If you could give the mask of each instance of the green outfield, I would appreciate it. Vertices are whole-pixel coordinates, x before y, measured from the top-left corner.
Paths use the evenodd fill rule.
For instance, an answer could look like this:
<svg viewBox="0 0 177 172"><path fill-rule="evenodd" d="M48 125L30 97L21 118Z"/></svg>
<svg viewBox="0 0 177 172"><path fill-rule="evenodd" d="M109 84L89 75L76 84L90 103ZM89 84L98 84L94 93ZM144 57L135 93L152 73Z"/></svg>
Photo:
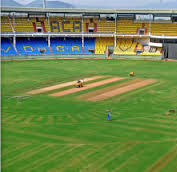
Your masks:
<svg viewBox="0 0 177 172"><path fill-rule="evenodd" d="M56 60L7 61L2 61L1 69L2 77L1 85L2 89L2 112L1 116L2 130L2 172L24 172L28 171L35 172L55 171L60 172L165 172L173 172L177 171L177 104L177 62L161 61L126 60L84 59L78 59ZM95 76L102 76L102 77L83 84L87 85L115 77L122 77L124 79L98 86L71 94L60 97L53 97L48 95L57 92L72 89L73 85L42 93L31 95L26 92L84 78L94 77ZM156 80L152 84L139 88L96 102L84 100L83 97L93 96L102 92L107 91L133 83L140 80L147 80L149 79ZM111 109L111 121L106 121L107 109ZM136 77L130 78L128 74L133 70ZM170 110L175 110L175 113L168 113Z"/></svg>

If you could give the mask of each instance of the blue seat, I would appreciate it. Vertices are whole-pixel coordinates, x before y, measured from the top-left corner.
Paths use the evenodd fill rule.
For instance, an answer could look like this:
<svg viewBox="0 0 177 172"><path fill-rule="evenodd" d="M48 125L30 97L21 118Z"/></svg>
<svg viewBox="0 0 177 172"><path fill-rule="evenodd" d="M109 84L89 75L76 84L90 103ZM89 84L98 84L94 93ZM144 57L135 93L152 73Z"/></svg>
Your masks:
<svg viewBox="0 0 177 172"><path fill-rule="evenodd" d="M18 53L22 55L39 55L41 54L40 50L43 49L47 50L42 54L50 54L50 49L49 51L48 44L46 38L18 38L16 39L16 43L17 53L15 50L12 44L8 38L2 38L1 45L1 55L17 55ZM53 52L53 54L75 54L75 55L79 54L83 54L82 45L82 39L80 38L69 38L59 37L57 38L51 38L51 48ZM91 49L95 49L95 38L85 38L84 41L84 53L87 54L91 54L93 53L87 50ZM58 47L58 46L62 46L64 47L64 51L61 50L63 49ZM74 51L73 48L73 47L75 47ZM78 49L79 47L79 51Z"/></svg>
<svg viewBox="0 0 177 172"><path fill-rule="evenodd" d="M2 56L7 55L18 55L18 54L15 50L11 42L10 43L10 39L6 38L2 38L1 41L1 54Z"/></svg>
<svg viewBox="0 0 177 172"><path fill-rule="evenodd" d="M47 54L45 55L50 54L50 50L49 50L47 42L45 38L17 38L16 42L17 52L18 50L19 54L24 55L36 55L45 54ZM46 50L42 53L40 52L42 49Z"/></svg>
<svg viewBox="0 0 177 172"><path fill-rule="evenodd" d="M84 46L85 54L91 54L93 53L87 50L91 49L94 50L95 48L95 38L85 38L84 41Z"/></svg>
<svg viewBox="0 0 177 172"><path fill-rule="evenodd" d="M80 38L51 38L51 46L54 54L68 54L66 55L73 54L83 54L82 47L82 39ZM64 51L59 51L59 48L57 51L57 46L64 46ZM78 52L77 48L74 50L71 48L75 46L79 47L79 51Z"/></svg>

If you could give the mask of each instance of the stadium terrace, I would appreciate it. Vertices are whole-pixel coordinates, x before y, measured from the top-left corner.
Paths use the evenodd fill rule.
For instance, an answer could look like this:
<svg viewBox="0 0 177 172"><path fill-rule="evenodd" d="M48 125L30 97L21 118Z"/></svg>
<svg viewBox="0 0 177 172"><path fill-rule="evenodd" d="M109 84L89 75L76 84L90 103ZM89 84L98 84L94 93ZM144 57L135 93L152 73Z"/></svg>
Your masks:
<svg viewBox="0 0 177 172"><path fill-rule="evenodd" d="M107 9L103 10L97 9L51 9L29 8L14 8L2 7L1 20L1 35L2 39L1 44L1 54L5 60L6 56L23 55L97 55L105 55L107 49L112 48L114 56L162 56L164 47L165 47L166 57L177 58L174 51L170 51L174 49L177 43L177 10L111 10ZM172 54L168 54L169 51Z"/></svg>

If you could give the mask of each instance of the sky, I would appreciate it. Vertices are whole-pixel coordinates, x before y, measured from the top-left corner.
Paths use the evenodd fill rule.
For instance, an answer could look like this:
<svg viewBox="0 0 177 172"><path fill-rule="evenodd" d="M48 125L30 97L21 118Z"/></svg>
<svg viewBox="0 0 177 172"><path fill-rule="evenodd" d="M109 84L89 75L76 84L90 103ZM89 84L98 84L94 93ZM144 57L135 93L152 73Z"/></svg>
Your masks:
<svg viewBox="0 0 177 172"><path fill-rule="evenodd" d="M159 3L160 2L165 3L177 1L177 0L107 0L109 1L103 0L59 0L61 1L69 3L75 5L86 6L94 6L90 4L94 4L95 6L99 6L100 4L108 8L115 8L124 7L133 8L145 6L149 4ZM23 4L26 4L35 0L14 0L16 1ZM52 1L53 0L47 0L50 1ZM42 1L44 0L40 0Z"/></svg>

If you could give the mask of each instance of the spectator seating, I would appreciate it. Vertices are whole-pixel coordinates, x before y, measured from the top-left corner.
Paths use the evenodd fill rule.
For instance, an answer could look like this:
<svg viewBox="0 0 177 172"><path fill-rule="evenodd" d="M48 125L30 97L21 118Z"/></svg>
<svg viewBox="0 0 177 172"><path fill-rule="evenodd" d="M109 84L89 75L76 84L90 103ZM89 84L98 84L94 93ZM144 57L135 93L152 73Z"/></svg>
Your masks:
<svg viewBox="0 0 177 172"><path fill-rule="evenodd" d="M16 43L16 47L19 54L24 55L35 55L46 54L50 54L50 53L47 42L45 38L17 38ZM41 54L41 50L44 50L43 54L42 52Z"/></svg>
<svg viewBox="0 0 177 172"><path fill-rule="evenodd" d="M54 54L68 55L77 54L105 54L105 53L107 46L114 46L114 38L85 38L84 41L84 49L82 49L82 39L80 38L68 38L60 37L56 38L51 38L51 49L48 48L48 44L46 38L18 38L17 36L16 41L16 51L14 48L11 40L7 38L2 38L1 43L1 55L18 55L16 54L25 55L39 55L43 54L45 55L53 53ZM114 54L119 55L135 55L139 54L144 55L151 55L149 56L157 55L161 55L162 48L144 48L144 46L137 42L133 39L127 38L118 38L117 41L116 47L114 50Z"/></svg>
<svg viewBox="0 0 177 172"><path fill-rule="evenodd" d="M50 21L49 31L53 32L66 32L66 31L64 31L64 29L68 32L82 32L82 25L80 25L82 21L81 18L65 18L65 19L62 17L50 17L49 21ZM62 22L67 22L64 24L64 28L63 28ZM51 25L54 26L52 30ZM78 23L76 22L80 22L80 24ZM59 25L59 29L57 28ZM75 30L74 28L75 25ZM54 24L51 24L52 23ZM79 28L81 29L78 29Z"/></svg>
<svg viewBox="0 0 177 172"><path fill-rule="evenodd" d="M135 55L136 53L135 54L135 49L137 45L137 42L134 42L133 39L117 39L117 45L115 49L114 54L125 55Z"/></svg>
<svg viewBox="0 0 177 172"><path fill-rule="evenodd" d="M139 55L137 54L144 55L152 56L155 55L161 55L161 52L162 48L150 48L150 51L149 49L145 51L144 52L144 48L143 45L137 42L133 39L128 39L120 38L122 39L117 39L117 45L115 49L114 54L121 55Z"/></svg>
<svg viewBox="0 0 177 172"><path fill-rule="evenodd" d="M24 17L20 17L16 16L14 21L12 17L2 16L1 19L1 32L13 32L14 29L17 32L37 32L37 28L42 28L42 32L49 32L47 31L54 32L81 32L83 27L83 32L89 32L87 28L94 28L93 32L102 33L114 33L115 31L115 21L109 21L105 19L107 18L84 18L84 22L82 27L82 20L81 18L73 17L64 17L66 18L60 17L50 17L49 20L43 17L29 17L31 18ZM136 22L132 20L127 20L129 19L123 20L121 19L117 21L117 34L139 34L139 29L143 29L145 30L144 34L149 34L149 30L150 31L152 35L159 35L176 36L177 34L177 23L151 23L151 25L148 23ZM63 22L66 22L63 27Z"/></svg>
<svg viewBox="0 0 177 172"><path fill-rule="evenodd" d="M149 24L145 23L145 24L138 22L134 22L131 20L118 20L117 25L117 33L120 34L138 34L138 30L141 29L145 29L145 33L146 35L149 31Z"/></svg>
<svg viewBox="0 0 177 172"><path fill-rule="evenodd" d="M103 33L101 32L108 33L114 33L115 31L115 22L113 21L108 21L105 19L98 19L96 18L92 19L87 18L85 19L84 20L84 32L87 32L87 30L86 26L88 25L88 27L93 27L93 29L96 24L96 32L99 33Z"/></svg>
<svg viewBox="0 0 177 172"><path fill-rule="evenodd" d="M13 32L13 30L10 24L9 18L7 17L3 17L2 15L1 19L1 23L0 21L1 25L1 32Z"/></svg>
<svg viewBox="0 0 177 172"><path fill-rule="evenodd" d="M14 48L10 40L11 39L6 38L2 38L1 41L1 53L2 57L4 55L17 55L17 53Z"/></svg>
<svg viewBox="0 0 177 172"><path fill-rule="evenodd" d="M47 32L48 30L48 24L46 19L44 18L37 18L33 17L33 18L20 17L16 17L15 20L15 31L18 32L36 32L37 27L39 27L43 28L41 21L42 23L43 21L45 29L42 30ZM36 24L33 24L34 23Z"/></svg>
<svg viewBox="0 0 177 172"><path fill-rule="evenodd" d="M95 38L85 38L84 41L84 51L83 53L82 44L82 39L80 38L65 38L61 37L59 38L51 38L51 47L54 55L55 54L86 54L93 54L95 49Z"/></svg>
<svg viewBox="0 0 177 172"><path fill-rule="evenodd" d="M65 38L61 37L58 38L54 37L56 38L51 38L51 47L54 55L55 54L83 54L82 47L82 42L81 38Z"/></svg>
<svg viewBox="0 0 177 172"><path fill-rule="evenodd" d="M16 54L25 55L34 55L47 54L51 54L51 51L49 50L46 38L18 38L16 39L16 43L17 53L15 50L9 40L10 39L5 39L3 38L1 42L1 55L18 55ZM51 49L54 55L55 54L93 54L95 49L95 38L85 38L84 43L84 51L83 53L82 44L82 39L80 38L66 38L61 37L57 38L51 38ZM40 51L44 51L43 53Z"/></svg>
<svg viewBox="0 0 177 172"><path fill-rule="evenodd" d="M33 24L32 24L31 20L26 19L28 18L20 17L16 17L15 20L15 31L18 32L34 32Z"/></svg>
<svg viewBox="0 0 177 172"><path fill-rule="evenodd" d="M105 54L106 48L108 46L113 46L114 44L114 38L96 38L95 45L95 54Z"/></svg>
<svg viewBox="0 0 177 172"><path fill-rule="evenodd" d="M97 32L114 33L115 31L115 21L108 21L105 19L101 19L98 21L97 28Z"/></svg>
<svg viewBox="0 0 177 172"><path fill-rule="evenodd" d="M85 38L84 41L84 54L93 54L95 50L95 38Z"/></svg>
<svg viewBox="0 0 177 172"><path fill-rule="evenodd" d="M172 36L176 36L177 34L177 23L152 23L151 26L151 34L154 35L163 35Z"/></svg>
<svg viewBox="0 0 177 172"><path fill-rule="evenodd" d="M157 56L162 55L162 48L151 48L148 52L144 52L140 54L142 55L147 56Z"/></svg>

